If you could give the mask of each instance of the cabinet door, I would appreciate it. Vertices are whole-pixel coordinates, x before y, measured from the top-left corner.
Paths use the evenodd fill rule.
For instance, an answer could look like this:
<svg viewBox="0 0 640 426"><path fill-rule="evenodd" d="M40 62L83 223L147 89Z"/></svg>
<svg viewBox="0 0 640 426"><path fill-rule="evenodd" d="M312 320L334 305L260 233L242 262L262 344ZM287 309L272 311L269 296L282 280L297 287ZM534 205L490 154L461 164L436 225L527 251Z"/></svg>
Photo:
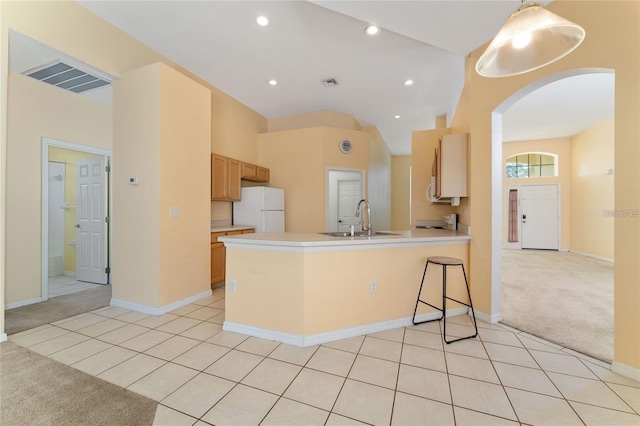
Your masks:
<svg viewBox="0 0 640 426"><path fill-rule="evenodd" d="M241 170L242 168L241 177L243 179L252 180L256 180L257 176L257 166L253 164L243 162L242 165Z"/></svg>
<svg viewBox="0 0 640 426"><path fill-rule="evenodd" d="M216 154L212 154L211 159L211 200L227 200L228 194L228 163L227 158Z"/></svg>
<svg viewBox="0 0 640 426"><path fill-rule="evenodd" d="M211 287L213 288L214 284L224 281L225 277L225 248L223 242L211 243Z"/></svg>
<svg viewBox="0 0 640 426"><path fill-rule="evenodd" d="M268 168L258 166L257 169L257 181L263 183L269 183L270 176L270 172Z"/></svg>
<svg viewBox="0 0 640 426"><path fill-rule="evenodd" d="M241 197L241 168L240 161L234 159L228 158L228 185L227 200L232 201L240 201Z"/></svg>
<svg viewBox="0 0 640 426"><path fill-rule="evenodd" d="M440 174L439 191L439 197L467 197L467 173L468 151L468 141L467 134L451 134L443 136L440 143L439 160L439 170Z"/></svg>

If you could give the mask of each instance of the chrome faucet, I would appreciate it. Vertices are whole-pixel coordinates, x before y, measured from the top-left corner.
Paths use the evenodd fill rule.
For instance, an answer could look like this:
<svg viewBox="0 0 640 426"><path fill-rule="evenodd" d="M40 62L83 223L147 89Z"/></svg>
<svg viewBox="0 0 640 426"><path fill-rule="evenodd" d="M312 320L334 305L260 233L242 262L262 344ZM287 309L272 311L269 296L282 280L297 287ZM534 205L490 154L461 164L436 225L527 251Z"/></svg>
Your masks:
<svg viewBox="0 0 640 426"><path fill-rule="evenodd" d="M361 199L358 204L356 208L355 215L356 217L360 218L360 214L360 210L362 203L365 203L367 207L367 222L366 220L367 227L365 224L364 218L360 219L359 224L361 231L366 231L370 235L372 234L371 217L371 211L369 202L365 199Z"/></svg>

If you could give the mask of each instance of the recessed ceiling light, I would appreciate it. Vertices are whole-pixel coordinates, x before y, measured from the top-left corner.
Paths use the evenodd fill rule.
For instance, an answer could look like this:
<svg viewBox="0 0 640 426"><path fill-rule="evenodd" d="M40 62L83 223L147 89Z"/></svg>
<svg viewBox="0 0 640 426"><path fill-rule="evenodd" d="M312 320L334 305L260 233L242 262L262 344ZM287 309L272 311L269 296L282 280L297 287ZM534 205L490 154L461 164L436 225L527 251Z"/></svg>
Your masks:
<svg viewBox="0 0 640 426"><path fill-rule="evenodd" d="M370 25L365 28L365 33L368 35L372 36L378 34L379 30L380 31L379 27L378 27L374 25Z"/></svg>
<svg viewBox="0 0 640 426"><path fill-rule="evenodd" d="M269 85L276 86L278 84L277 80L272 79L268 81Z"/></svg>
<svg viewBox="0 0 640 426"><path fill-rule="evenodd" d="M256 20L257 24L261 26L267 26L269 23L269 21L267 17L263 16L258 16Z"/></svg>
<svg viewBox="0 0 640 426"><path fill-rule="evenodd" d="M395 115L394 118L398 119L402 116L399 115Z"/></svg>
<svg viewBox="0 0 640 426"><path fill-rule="evenodd" d="M414 84L415 82L413 80L407 79L409 80L405 80L403 84L406 86L410 86Z"/></svg>

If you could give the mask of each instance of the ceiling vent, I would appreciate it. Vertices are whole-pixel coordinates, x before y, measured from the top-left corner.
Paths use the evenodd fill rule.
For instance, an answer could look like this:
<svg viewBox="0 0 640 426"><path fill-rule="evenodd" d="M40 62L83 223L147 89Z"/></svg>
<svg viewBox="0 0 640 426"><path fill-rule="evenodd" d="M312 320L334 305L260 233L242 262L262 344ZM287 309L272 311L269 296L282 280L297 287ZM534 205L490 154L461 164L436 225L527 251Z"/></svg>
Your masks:
<svg viewBox="0 0 640 426"><path fill-rule="evenodd" d="M338 82L333 78L328 79L322 80L323 85L327 87L332 87L338 85Z"/></svg>
<svg viewBox="0 0 640 426"><path fill-rule="evenodd" d="M60 61L55 62L34 68L24 72L22 74L75 93L81 93L104 86L112 84L110 80L84 71Z"/></svg>

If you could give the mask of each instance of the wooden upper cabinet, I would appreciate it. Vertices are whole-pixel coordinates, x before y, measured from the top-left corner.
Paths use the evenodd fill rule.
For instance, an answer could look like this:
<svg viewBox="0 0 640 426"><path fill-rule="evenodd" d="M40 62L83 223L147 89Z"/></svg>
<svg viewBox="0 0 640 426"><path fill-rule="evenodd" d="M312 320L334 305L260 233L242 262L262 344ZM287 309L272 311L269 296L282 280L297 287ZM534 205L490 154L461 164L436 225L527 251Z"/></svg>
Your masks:
<svg viewBox="0 0 640 426"><path fill-rule="evenodd" d="M250 163L242 162L242 171L241 178L247 180L255 182L264 183L268 183L270 175L269 169L264 167L258 166Z"/></svg>
<svg viewBox="0 0 640 426"><path fill-rule="evenodd" d="M441 138L436 155L436 195L438 198L443 197L464 197L468 196L468 136L465 132L464 134L453 134L445 135Z"/></svg>
<svg viewBox="0 0 640 426"><path fill-rule="evenodd" d="M249 163L243 162L242 165L242 171L241 175L242 179L253 180L257 179L257 166Z"/></svg>
<svg viewBox="0 0 640 426"><path fill-rule="evenodd" d="M259 166L216 154L211 154L211 200L218 201L241 201L241 180L243 179L255 182L264 183L269 183L270 173L268 168Z"/></svg>
<svg viewBox="0 0 640 426"><path fill-rule="evenodd" d="M240 201L241 197L240 172L240 161L212 153L211 160L211 199L218 201Z"/></svg>
<svg viewBox="0 0 640 426"><path fill-rule="evenodd" d="M270 171L269 169L264 167L258 166L257 169L257 178L258 182L261 182L268 183L270 179Z"/></svg>
<svg viewBox="0 0 640 426"><path fill-rule="evenodd" d="M228 194L228 163L227 158L216 154L211 154L211 200L227 200Z"/></svg>
<svg viewBox="0 0 640 426"><path fill-rule="evenodd" d="M227 196L229 201L241 201L241 165L240 161L234 159L228 158L228 192Z"/></svg>

